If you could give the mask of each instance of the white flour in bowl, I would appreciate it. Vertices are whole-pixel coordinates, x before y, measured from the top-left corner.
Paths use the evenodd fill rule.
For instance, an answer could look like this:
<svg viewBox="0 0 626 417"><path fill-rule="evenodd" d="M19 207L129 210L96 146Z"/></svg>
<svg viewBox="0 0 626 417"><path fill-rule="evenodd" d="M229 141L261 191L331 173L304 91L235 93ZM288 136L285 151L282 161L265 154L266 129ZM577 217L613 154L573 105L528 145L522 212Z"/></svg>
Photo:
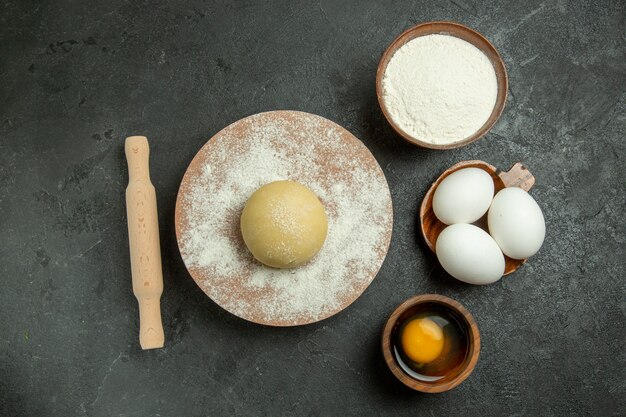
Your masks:
<svg viewBox="0 0 626 417"><path fill-rule="evenodd" d="M406 133L420 140L434 144L450 144L464 140L480 129L490 117L496 102L497 94L497 80L495 71L488 57L475 46L464 40L448 35L434 34L415 38L399 48L390 59L385 71L382 82L384 103L394 122Z"/></svg>

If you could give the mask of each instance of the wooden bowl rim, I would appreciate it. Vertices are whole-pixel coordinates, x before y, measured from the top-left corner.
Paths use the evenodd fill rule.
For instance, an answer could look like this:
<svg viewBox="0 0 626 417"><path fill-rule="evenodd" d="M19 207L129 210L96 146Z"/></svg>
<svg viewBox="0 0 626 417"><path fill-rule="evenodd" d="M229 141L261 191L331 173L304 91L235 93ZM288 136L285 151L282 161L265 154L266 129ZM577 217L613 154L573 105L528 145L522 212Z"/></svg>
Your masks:
<svg viewBox="0 0 626 417"><path fill-rule="evenodd" d="M508 75L504 61L493 44L484 36L478 32L457 22L447 21L431 21L418 24L407 29L395 38L384 52L379 62L376 75L376 92L379 105L385 117L394 130L408 143L425 148L439 150L446 150L460 148L476 141L486 135L495 124L501 115L505 107L508 95ZM386 107L383 97L382 80L387 66L392 56L398 49L409 41L418 37L440 33L457 37L470 43L476 47L488 57L496 72L498 88L496 102L489 118L482 127L469 137L457 142L449 144L435 144L424 141L407 133L396 124ZM471 35L479 38L485 45L478 45L471 39ZM470 34L468 38L459 36L458 33ZM459 32L456 34L446 33L451 30ZM418 35L420 31L424 32ZM491 56L486 52L490 52Z"/></svg>
<svg viewBox="0 0 626 417"><path fill-rule="evenodd" d="M405 385L414 390L426 393L440 393L453 389L467 379L474 369L479 358L481 345L480 334L476 321L472 315L462 304L455 300L445 296L434 294L424 294L412 297L397 306L386 322L381 336L381 346L386 364L397 379ZM400 315L414 306L428 302L439 303L457 312L464 320L469 332L469 344L470 352L463 368L453 379L444 381L424 382L416 380L404 372L397 363L392 352L392 345L389 341L394 327Z"/></svg>

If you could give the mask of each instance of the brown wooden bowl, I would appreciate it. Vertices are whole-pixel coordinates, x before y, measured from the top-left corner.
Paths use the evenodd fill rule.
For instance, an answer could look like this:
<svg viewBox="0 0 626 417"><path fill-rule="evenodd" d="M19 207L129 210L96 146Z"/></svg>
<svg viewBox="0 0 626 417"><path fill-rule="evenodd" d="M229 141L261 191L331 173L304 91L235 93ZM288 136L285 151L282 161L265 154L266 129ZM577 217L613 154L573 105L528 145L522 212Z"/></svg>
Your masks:
<svg viewBox="0 0 626 417"><path fill-rule="evenodd" d="M480 336L477 324L470 312L458 302L448 297L432 294L414 296L398 306L390 316L386 323L382 333L381 344L384 358L389 368L397 379L407 386L417 391L428 393L439 393L447 391L457 386L471 374L477 363L480 352ZM442 305L456 313L462 320L461 324L468 333L469 352L458 373L449 377L445 377L441 380L430 382L419 381L405 373L396 361L391 340L394 327L404 312L422 303L433 303Z"/></svg>
<svg viewBox="0 0 626 417"><path fill-rule="evenodd" d="M397 37L385 51L378 66L376 78L376 89L378 101L382 111L389 123L400 136L410 143L419 146L432 149L454 149L470 144L485 135L493 126L500 116L506 104L508 88L508 78L505 64L494 46L483 36L477 32L467 27L457 23L442 21L435 21L420 24L408 29ZM443 34L457 37L470 43L483 52L490 60L496 73L497 81L497 96L494 108L489 118L483 126L472 135L458 142L450 144L433 144L412 136L400 128L393 120L387 108L383 98L382 80L389 61L397 50L412 39L431 34Z"/></svg>
<svg viewBox="0 0 626 417"><path fill-rule="evenodd" d="M485 162L477 160L470 160L457 163L445 171L431 186L427 192L422 202L419 213L421 232L427 246L434 252L437 239L439 235L447 225L440 221L435 215L432 206L433 197L436 189L441 182L449 175L458 170L465 168L473 167L482 169L491 175L494 182L494 194L506 187L518 187L523 189L528 192L535 183L535 179L525 166L518 162L507 172L500 171L493 166ZM519 260L510 258L504 254L505 260L505 270L504 275L512 273L525 263L526 259ZM487 214L475 222L473 224L488 232Z"/></svg>

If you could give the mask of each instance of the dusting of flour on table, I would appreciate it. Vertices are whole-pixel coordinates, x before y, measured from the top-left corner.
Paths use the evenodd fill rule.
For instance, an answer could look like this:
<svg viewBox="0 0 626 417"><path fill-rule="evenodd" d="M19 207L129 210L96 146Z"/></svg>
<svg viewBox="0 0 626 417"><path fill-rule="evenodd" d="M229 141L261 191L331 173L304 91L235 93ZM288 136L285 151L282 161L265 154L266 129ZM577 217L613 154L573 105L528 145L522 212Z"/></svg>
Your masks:
<svg viewBox="0 0 626 417"><path fill-rule="evenodd" d="M384 103L394 122L404 131L414 137L433 144L451 144L465 139L480 129L489 118L495 105L497 96L497 80L495 71L488 57L475 46L464 40L449 35L434 34L415 38L399 48L390 59L385 71L382 82Z"/></svg>
<svg viewBox="0 0 626 417"><path fill-rule="evenodd" d="M195 160L203 161L200 165L192 163L183 181L178 203L182 226L178 229L179 246L185 263L199 285L215 301L230 312L253 321L283 325L316 321L333 314L354 300L369 284L382 264L390 239L392 217L390 193L384 175L366 147L339 126L321 117L299 112L270 112L248 117L219 132L199 153ZM296 181L310 188L319 198L326 210L329 224L327 238L320 252L306 265L293 269L275 269L264 266L255 260L245 247L239 228L240 214L247 200L259 187L270 182L287 179Z"/></svg>

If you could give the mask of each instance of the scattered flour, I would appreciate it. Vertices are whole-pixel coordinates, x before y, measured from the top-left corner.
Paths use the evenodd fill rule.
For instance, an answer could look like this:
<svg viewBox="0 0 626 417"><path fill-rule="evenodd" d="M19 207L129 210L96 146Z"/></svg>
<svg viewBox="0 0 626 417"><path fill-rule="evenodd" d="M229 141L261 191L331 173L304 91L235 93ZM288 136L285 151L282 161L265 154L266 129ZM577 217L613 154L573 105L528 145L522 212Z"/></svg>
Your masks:
<svg viewBox="0 0 626 417"><path fill-rule="evenodd" d="M488 57L476 47L468 42L450 35L433 34L416 38L408 42L397 50L389 61L383 77L383 100L392 119L402 130L414 137L433 144L449 144L464 140L480 129L490 117L497 99L497 80L495 71Z"/></svg>
<svg viewBox="0 0 626 417"><path fill-rule="evenodd" d="M330 316L357 298L375 276L384 259L391 233L392 217L390 192L382 171L366 147L339 126L321 117L299 112L270 112L251 116L224 129L202 149L196 158L203 161L200 167L191 168L184 177L178 204L184 220L179 232L179 244L184 261L199 285L221 306L239 316L258 322L285 325L306 323ZM295 269L283 270L266 267L254 260L247 250L240 235L239 220L241 212L249 196L263 184L288 178L307 186L320 198L327 212L329 224L328 235L323 247L310 263Z"/></svg>

